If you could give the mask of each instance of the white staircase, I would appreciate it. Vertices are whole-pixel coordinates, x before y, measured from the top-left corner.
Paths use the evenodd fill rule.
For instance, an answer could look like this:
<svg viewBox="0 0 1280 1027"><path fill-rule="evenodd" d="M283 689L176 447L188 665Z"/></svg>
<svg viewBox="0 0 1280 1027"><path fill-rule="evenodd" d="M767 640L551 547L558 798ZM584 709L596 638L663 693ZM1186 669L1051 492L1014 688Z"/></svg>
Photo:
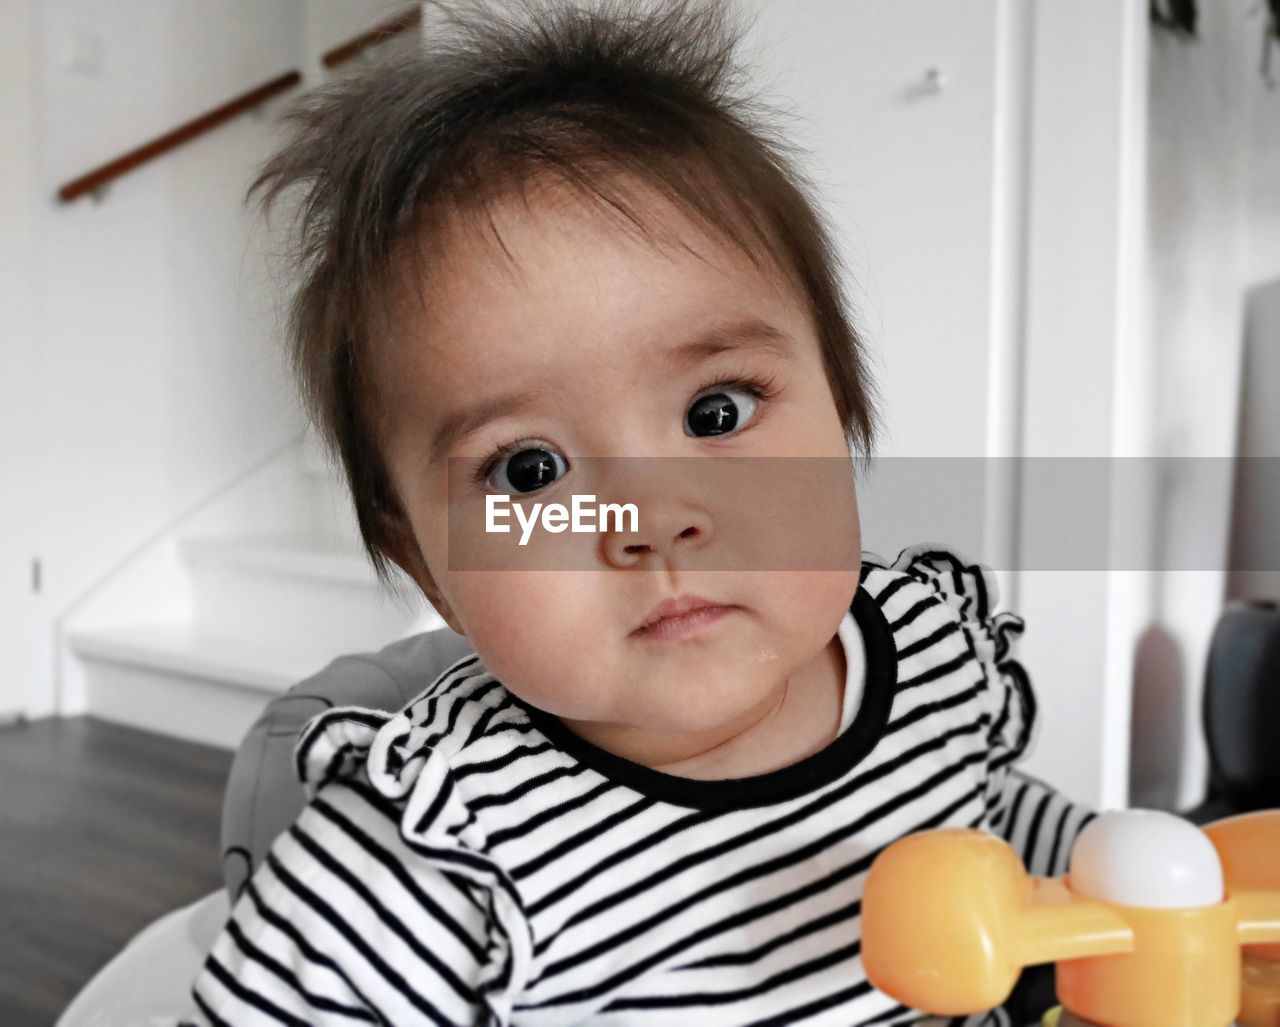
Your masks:
<svg viewBox="0 0 1280 1027"><path fill-rule="evenodd" d="M444 625L406 578L404 592L415 597L411 603L395 603L381 588L359 544L345 498L311 443L274 473L295 476L291 488L282 490L304 508L294 532L253 532L177 535L171 540L183 594L166 607L182 614L174 618L123 617L119 600L112 615L103 615L111 603L99 602L97 615L68 627L66 665L72 698L70 711L211 745L235 749L266 703L343 654L374 651L402 637Z"/></svg>

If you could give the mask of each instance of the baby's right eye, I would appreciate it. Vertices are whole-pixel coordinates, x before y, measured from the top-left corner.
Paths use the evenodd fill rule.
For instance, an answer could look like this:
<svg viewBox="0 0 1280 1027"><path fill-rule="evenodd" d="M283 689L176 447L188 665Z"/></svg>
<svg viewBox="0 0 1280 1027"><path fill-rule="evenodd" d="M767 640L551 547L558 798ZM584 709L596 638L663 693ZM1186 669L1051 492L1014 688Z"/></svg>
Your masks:
<svg viewBox="0 0 1280 1027"><path fill-rule="evenodd" d="M562 456L543 446L525 446L521 448L509 447L484 464L477 477L501 492L519 494L527 494L551 484L567 471L567 463Z"/></svg>

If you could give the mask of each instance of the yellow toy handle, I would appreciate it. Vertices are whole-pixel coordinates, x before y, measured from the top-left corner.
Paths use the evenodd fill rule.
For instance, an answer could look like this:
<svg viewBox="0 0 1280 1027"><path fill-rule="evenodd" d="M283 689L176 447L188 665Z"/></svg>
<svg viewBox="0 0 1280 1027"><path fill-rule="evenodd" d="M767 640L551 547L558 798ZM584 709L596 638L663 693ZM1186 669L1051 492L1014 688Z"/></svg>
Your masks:
<svg viewBox="0 0 1280 1027"><path fill-rule="evenodd" d="M1250 1027L1280 1027L1280 875L1280 809L1222 820L1204 830L1222 862L1222 901L1190 908L1152 908L1084 898L1070 887L1071 878L1030 878L1014 850L1000 838L978 830L943 829L907 836L885 849L871 868L863 891L863 963L872 985L907 1005L938 1015L970 1015L1006 1002L1024 966L1055 961L1059 999L1076 1017L1093 1023L1127 1027L1225 1027L1239 1015ZM1103 816L1147 815L1138 810Z"/></svg>
<svg viewBox="0 0 1280 1027"><path fill-rule="evenodd" d="M908 836L887 847L873 864L864 887L862 917L864 967L873 985L908 1005L939 1015L968 1015L998 1006L1007 1000L1024 966L1078 956L1129 951L1133 934L1122 919L1102 904L1075 899L1059 879L1031 879L1015 851L1005 841L977 829L941 829Z"/></svg>

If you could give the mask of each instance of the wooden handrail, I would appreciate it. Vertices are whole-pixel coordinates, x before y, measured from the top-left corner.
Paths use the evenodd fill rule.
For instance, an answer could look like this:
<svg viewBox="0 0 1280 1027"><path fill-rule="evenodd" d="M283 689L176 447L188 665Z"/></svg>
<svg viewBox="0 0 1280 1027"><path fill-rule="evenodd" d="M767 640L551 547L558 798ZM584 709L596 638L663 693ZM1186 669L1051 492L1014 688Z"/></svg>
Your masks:
<svg viewBox="0 0 1280 1027"><path fill-rule="evenodd" d="M333 68L354 58L368 48L382 43L393 36L419 25L421 21L421 6L415 5L398 15L383 22L371 29L324 53L322 57L323 66Z"/></svg>
<svg viewBox="0 0 1280 1027"><path fill-rule="evenodd" d="M57 193L62 202L70 202L82 195L94 192L113 180L237 116L258 106L280 93L294 87L302 81L301 73L294 70L269 81L102 166L62 186Z"/></svg>
<svg viewBox="0 0 1280 1027"><path fill-rule="evenodd" d="M301 72L293 70L263 84L155 139L63 185L56 194L66 204L83 195L96 192L115 179L241 114L259 106L278 94L294 87L302 81ZM421 23L421 6L414 5L398 15L324 53L321 59L325 67L332 68L352 59L368 49Z"/></svg>

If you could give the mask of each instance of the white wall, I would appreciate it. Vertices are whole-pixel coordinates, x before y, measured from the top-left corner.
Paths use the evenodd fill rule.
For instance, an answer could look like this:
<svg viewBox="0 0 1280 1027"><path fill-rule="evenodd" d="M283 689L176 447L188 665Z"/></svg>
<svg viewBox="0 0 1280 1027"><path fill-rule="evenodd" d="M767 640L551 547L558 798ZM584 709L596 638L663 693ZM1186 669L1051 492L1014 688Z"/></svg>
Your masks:
<svg viewBox="0 0 1280 1027"><path fill-rule="evenodd" d="M1021 659L1038 685L1043 731L1031 768L1081 800L1102 808L1125 805L1128 775L1130 651L1142 623L1127 575L1113 570L1105 552L1080 546L1083 537L1101 539L1121 528L1127 509L1097 486L1114 460L1141 443L1144 375L1140 355L1141 219L1145 148L1146 4L1136 0L1039 0L1027 8L1030 61L1025 269L1024 366L1019 389L1024 480L1020 487L1019 562L1013 609L1027 620Z"/></svg>
<svg viewBox="0 0 1280 1027"><path fill-rule="evenodd" d="M1280 93L1268 90L1259 71L1265 6L1247 0L1200 4L1199 40L1189 44L1160 31L1152 34L1149 100L1149 314L1153 408L1151 426L1153 453L1175 457L1224 458L1235 454L1239 420L1249 426L1240 451L1243 456L1280 456L1280 424L1274 415L1280 372L1276 354L1280 325L1257 339L1263 359L1251 372L1252 408L1240 411L1246 291L1280 275ZM1227 595L1280 595L1280 573L1239 575L1230 584L1222 571L1178 569L1151 578L1148 594L1150 622L1136 658L1133 793L1135 804L1184 807L1202 797L1206 768L1201 717L1203 675L1212 631ZM1232 510L1228 477L1208 472L1216 464L1175 463L1182 473L1168 484L1171 498L1154 528L1166 565L1178 568L1180 553L1203 550L1203 538L1211 538L1225 567ZM1255 530L1273 532L1280 509L1243 511ZM1280 53L1275 53L1272 68L1280 73Z"/></svg>
<svg viewBox="0 0 1280 1027"><path fill-rule="evenodd" d="M15 660L11 638L31 640L36 664L3 676L9 688L0 701L37 717L55 710L55 661L50 626L92 607L94 593L147 551L173 522L296 435L302 424L278 341L278 283L264 256L274 243L240 201L252 170L277 141L272 122L297 90L276 100L259 116L242 117L115 182L98 203L87 197L65 206L54 198L58 185L291 68L301 68L311 83L323 79L310 57L372 23L389 5L217 0L199 5L172 0L5 0L0 60L5 70L5 138L31 142L5 151L2 195L6 228L0 250L5 282L4 473L15 488L4 490L5 661ZM180 618L186 597L168 588L149 597L136 587L120 617ZM73 70L67 60L77 37L99 50L99 69ZM44 581L40 597L15 592L10 581L26 586L32 556L41 559Z"/></svg>
<svg viewBox="0 0 1280 1027"><path fill-rule="evenodd" d="M46 604L51 616L64 619L134 552L188 507L299 431L299 415L287 389L262 259L250 238L250 215L240 207L248 172L274 139L269 119L239 118L113 183L99 203L87 197L63 206L52 196L60 184L299 64L301 11L296 1L264 6L237 0L192 5L179 2L57 0L41 4L35 43L40 81L36 263L43 358L39 550L45 569ZM96 75L71 71L62 59L75 33L87 33L101 42L101 69ZM124 614L176 619L183 613L181 597L164 594ZM52 668L27 699L31 716L53 711Z"/></svg>
<svg viewBox="0 0 1280 1027"><path fill-rule="evenodd" d="M34 535L40 499L35 482L40 458L33 446L40 409L32 383L39 375L38 309L33 297L37 281L32 266L36 235L36 177L35 148L38 95L34 61L29 42L35 32L36 0L0 0L0 90L0 137L8 141L0 150L0 529L0 715L27 707L27 691L45 649L36 628L41 597L33 591L31 563L36 551Z"/></svg>
<svg viewBox="0 0 1280 1027"><path fill-rule="evenodd" d="M1242 212L1243 250L1243 284L1246 289L1246 346L1240 432L1240 454L1256 459L1253 465L1252 495L1267 489L1267 500L1236 511L1241 523L1233 543L1233 567L1256 568L1229 577L1228 592L1231 597L1280 599L1280 569L1276 526L1280 519L1280 401L1280 243L1280 47L1272 45L1271 71L1278 84L1275 90L1264 89L1257 71L1250 77L1242 141L1248 148L1244 172L1247 185L1246 201ZM1244 53L1259 49L1260 17L1237 5L1236 19L1244 26ZM1238 29L1234 37L1237 49L1241 43Z"/></svg>
<svg viewBox="0 0 1280 1027"><path fill-rule="evenodd" d="M879 451L884 456L972 457L984 453L988 401L987 354L992 317L992 247L996 117L996 0L969 0L960 7L945 0L904 0L892 4L811 0L784 3L757 0L743 5L760 16L754 42L766 82L776 84L779 98L800 116L783 124L787 135L814 152L808 169L831 216L850 273L845 282L883 386L887 432ZM931 88L926 74L935 67L945 76L940 89Z"/></svg>
<svg viewBox="0 0 1280 1027"><path fill-rule="evenodd" d="M0 308L5 344L0 400L5 487L0 495L0 672L0 715L12 707L33 716L77 712L83 699L72 661L56 659L55 631L93 623L182 618L189 608L175 544L182 529L269 531L333 519L297 504L283 474L253 469L285 449L303 426L280 344L282 268L267 258L281 246L240 200L253 170L278 142L274 122L298 88L116 181L98 202L88 196L65 206L54 198L59 185L288 70L301 69L305 86L325 80L319 54L403 8L391 0L219 0L198 4L170 0L2 0L0 125L14 145L0 149L0 272ZM76 42L98 67L69 67ZM32 594L30 564L40 558L43 590ZM234 485L238 494L210 501Z"/></svg>
<svg viewBox="0 0 1280 1027"><path fill-rule="evenodd" d="M1252 212L1246 227L1246 243L1269 241L1274 268L1262 281L1247 288L1238 445L1242 457L1234 485L1231 558L1226 593L1234 599L1280 600L1280 535L1275 528L1280 516L1280 403L1275 402L1280 383L1280 256L1274 252L1280 236L1275 224ZM1273 144L1273 152L1280 153L1280 145Z"/></svg>

